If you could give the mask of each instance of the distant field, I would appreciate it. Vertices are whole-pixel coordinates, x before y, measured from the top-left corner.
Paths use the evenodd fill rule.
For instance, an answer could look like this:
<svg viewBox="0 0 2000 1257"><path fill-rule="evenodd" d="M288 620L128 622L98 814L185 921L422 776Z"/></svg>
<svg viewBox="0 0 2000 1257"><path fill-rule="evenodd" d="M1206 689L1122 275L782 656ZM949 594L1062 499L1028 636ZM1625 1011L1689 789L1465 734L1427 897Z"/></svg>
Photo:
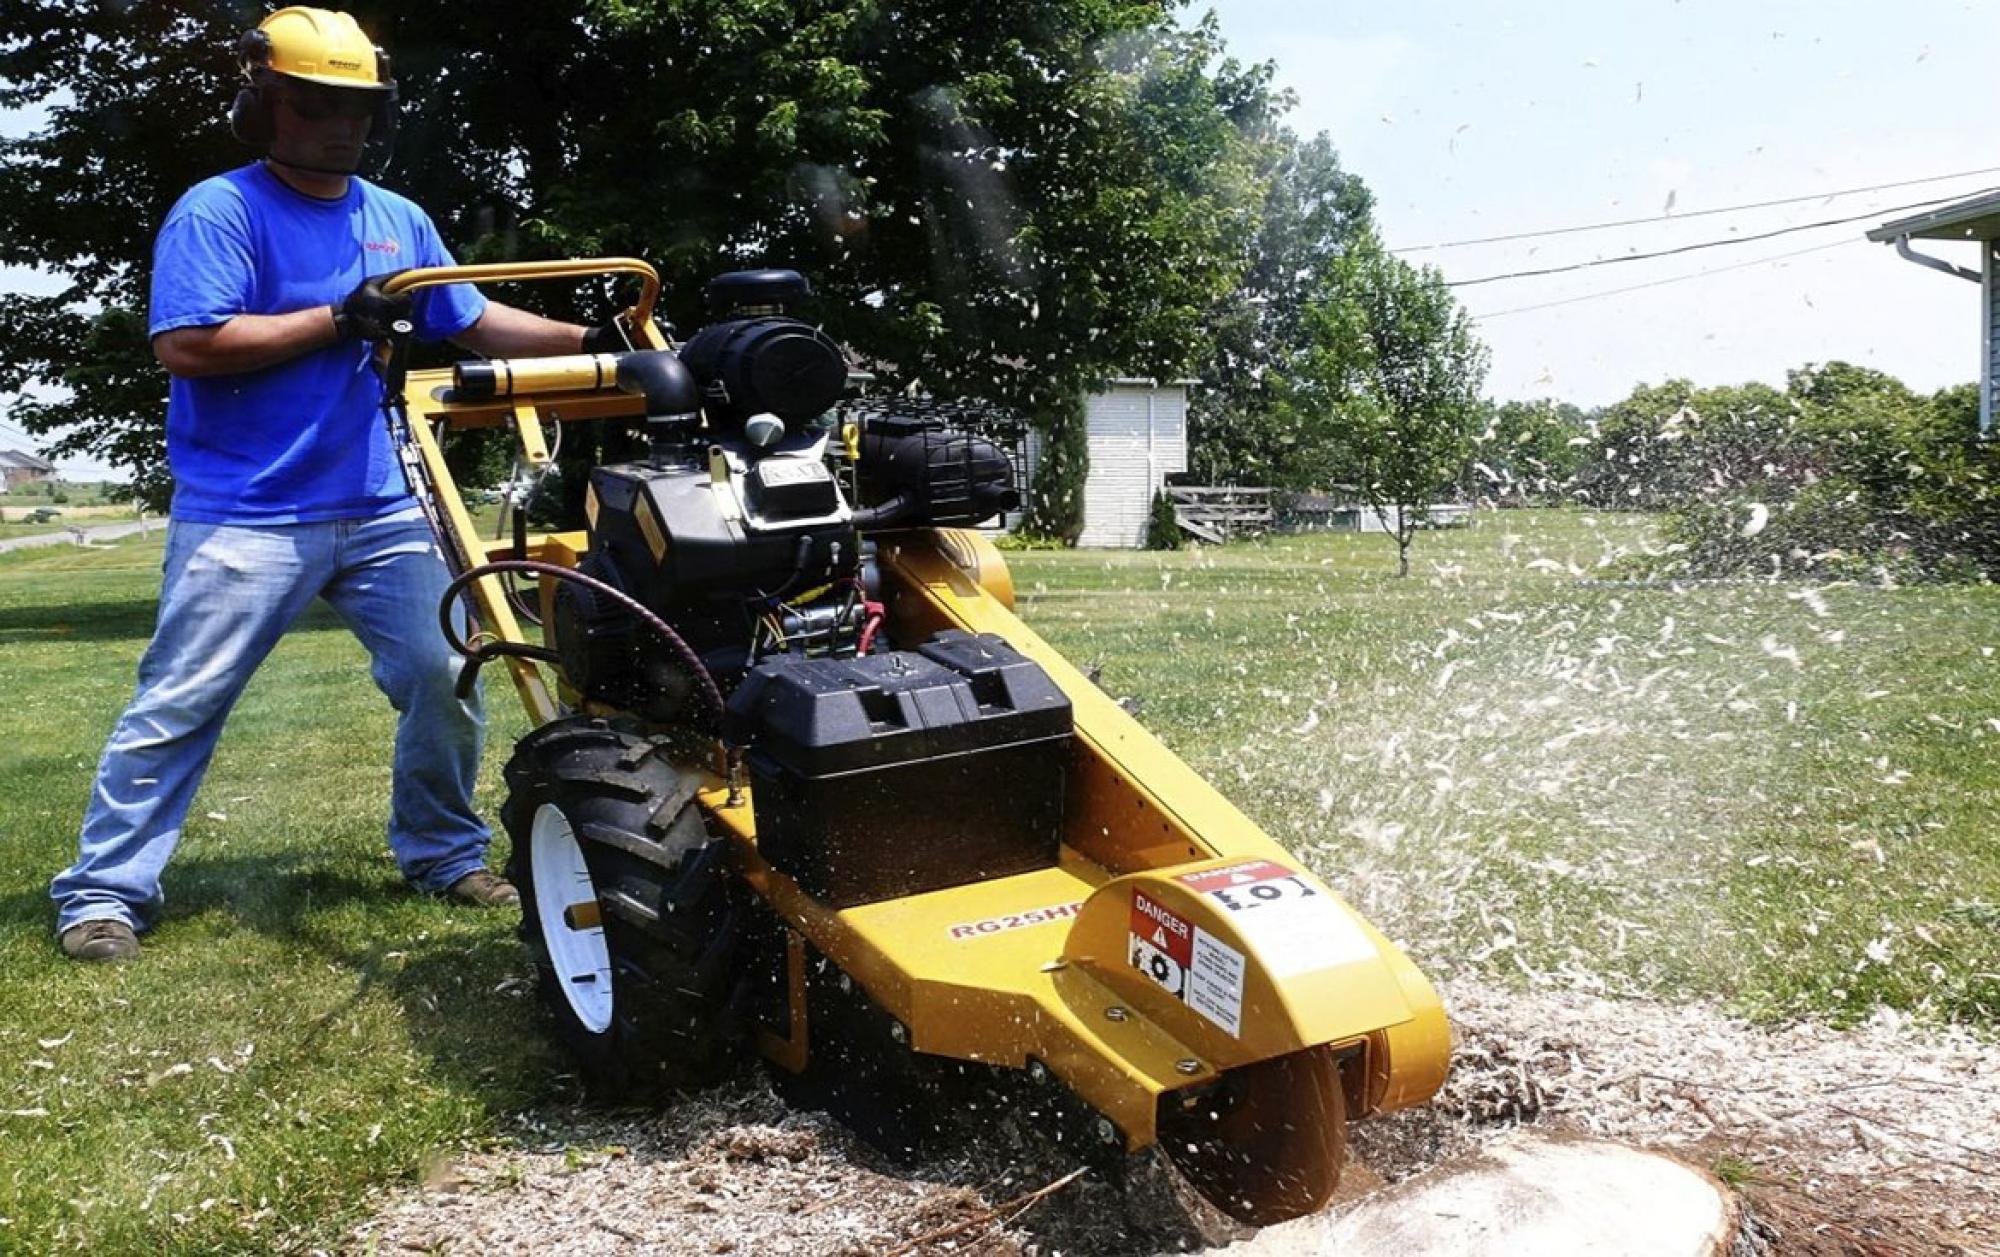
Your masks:
<svg viewBox="0 0 2000 1257"><path fill-rule="evenodd" d="M1855 1017L1880 1003L1990 1031L2000 1027L2000 658L2000 590L1733 586L1643 588L1589 583L1602 564L1646 540L1642 519L1521 511L1419 539L1413 577L1399 581L1382 538L1311 536L1188 554L1022 553L1010 556L1026 617L1079 661L1102 663L1105 687L1143 701L1142 719L1438 973L1463 972L1669 998L1710 997L1755 1014ZM486 1136L497 1117L563 1095L562 1063L540 1029L509 920L420 899L404 891L382 846L392 715L367 682L364 655L330 616L316 611L279 649L239 704L168 879L169 916L140 965L108 970L65 965L51 941L46 879L69 859L92 768L151 627L160 552L158 540L0 556L0 1032L0 1251L261 1251L329 1242L371 1185L416 1176L441 1153ZM495 726L480 802L492 815L505 748L524 727L518 707L492 686Z"/></svg>
<svg viewBox="0 0 2000 1257"><path fill-rule="evenodd" d="M69 527L86 527L138 519L137 509L129 505L111 504L84 506L57 505L52 508L62 513L57 519L34 523L25 522L27 515L39 507L48 506L47 500L19 502L0 498L0 541L15 537L66 531Z"/></svg>

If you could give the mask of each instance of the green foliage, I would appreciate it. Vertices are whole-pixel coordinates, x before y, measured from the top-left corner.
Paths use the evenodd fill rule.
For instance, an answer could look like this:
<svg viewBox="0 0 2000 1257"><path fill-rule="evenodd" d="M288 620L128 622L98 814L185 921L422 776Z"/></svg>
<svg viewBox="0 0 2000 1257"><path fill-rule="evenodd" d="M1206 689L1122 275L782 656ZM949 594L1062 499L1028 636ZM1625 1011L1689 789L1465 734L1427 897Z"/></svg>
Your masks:
<svg viewBox="0 0 2000 1257"><path fill-rule="evenodd" d="M1262 138L1278 108L1266 68L1227 60L1213 19L1181 30L1169 0L1027 0L998 21L982 7L928 0L888 7L869 0L762 0L752 5L689 5L676 0L446 0L415 6L360 0L348 7L393 54L405 104L397 152L380 181L425 205L464 261L630 254L653 260L669 285L663 313L688 329L700 320L699 285L722 268L793 264L814 277L827 330L868 358L886 388L913 384L1042 414L1116 372L1168 377L1187 373L1207 312L1240 281L1255 228ZM54 269L69 282L58 295L1 297L0 390L52 387L55 400L17 403L10 421L56 438L53 451L129 467L156 506L169 489L161 453L166 379L150 359L142 321L152 233L183 188L247 158L219 123L236 88L229 49L265 7L245 0L103 5L13 0L0 106L42 112L39 126L0 145L0 262ZM516 287L504 299L583 322L603 317L612 290L575 293L545 285Z"/></svg>
<svg viewBox="0 0 2000 1257"><path fill-rule="evenodd" d="M1299 441L1283 466L1282 480L1300 486L1350 482L1368 504L1392 526L1401 574L1407 574L1409 544L1431 505L1447 494L1463 473L1482 412L1480 396L1488 358L1468 319L1435 270L1415 268L1389 254L1371 234L1363 237L1331 266L1322 295L1308 308L1306 322L1310 345L1303 359L1280 385L1277 413L1296 429Z"/></svg>
<svg viewBox="0 0 2000 1257"><path fill-rule="evenodd" d="M1731 1189L1739 1189L1756 1184L1761 1181L1754 1164L1732 1154L1723 1154L1714 1161L1711 1168L1715 1178Z"/></svg>
<svg viewBox="0 0 2000 1257"><path fill-rule="evenodd" d="M1591 420L1595 439L1574 479L1575 499L1609 509L1660 509L1720 485L1737 484L1798 471L1797 409L1783 392L1763 384L1699 389L1684 379L1640 386L1627 398L1596 413Z"/></svg>
<svg viewBox="0 0 2000 1257"><path fill-rule="evenodd" d="M1045 409L1037 420L1043 435L1041 454L1029 491L1027 511L1020 529L1028 535L1056 540L1067 546L1074 546L1084 527L1084 492L1088 469L1088 431L1086 406L1082 397L1074 394Z"/></svg>
<svg viewBox="0 0 2000 1257"><path fill-rule="evenodd" d="M1197 480L1207 483L1271 484L1281 481L1298 445L1297 427L1279 410L1277 385L1307 356L1310 342L1307 314L1333 264L1371 227L1372 197L1359 177L1343 170L1331 143L1324 134L1304 142L1281 130L1257 146L1265 188L1251 264L1235 294L1215 308L1204 331L1209 350L1198 371L1203 386L1189 398L1190 466Z"/></svg>
<svg viewBox="0 0 2000 1257"><path fill-rule="evenodd" d="M445 461L461 489L490 488L509 478L513 471L518 446L509 430L501 428L473 430L456 434L448 441L444 450Z"/></svg>
<svg viewBox="0 0 2000 1257"><path fill-rule="evenodd" d="M1592 501L1667 509L1665 534L1675 547L1669 571L1703 576L1739 575L1908 580L1990 579L2000 571L2000 450L1977 437L1977 390L1959 386L1926 399L1880 371L1837 362L1793 370L1783 391L1759 385L1699 390L1681 381L1641 389L1599 416L1601 443L1580 480Z"/></svg>
<svg viewBox="0 0 2000 1257"><path fill-rule="evenodd" d="M1145 549L1159 551L1170 551L1182 549L1185 543L1185 537L1179 525L1173 501L1163 489L1155 493L1150 508Z"/></svg>
<svg viewBox="0 0 2000 1257"><path fill-rule="evenodd" d="M1586 434L1586 414L1571 403L1540 399L1531 401L1512 401L1484 406L1483 427L1473 438L1471 461L1467 464L1460 488L1465 496L1510 506L1552 504L1567 501L1591 440Z"/></svg>
<svg viewBox="0 0 2000 1257"><path fill-rule="evenodd" d="M1036 535L1017 530L996 535L993 539L996 547L1003 550L1025 552L1067 550L1072 546L1058 538Z"/></svg>

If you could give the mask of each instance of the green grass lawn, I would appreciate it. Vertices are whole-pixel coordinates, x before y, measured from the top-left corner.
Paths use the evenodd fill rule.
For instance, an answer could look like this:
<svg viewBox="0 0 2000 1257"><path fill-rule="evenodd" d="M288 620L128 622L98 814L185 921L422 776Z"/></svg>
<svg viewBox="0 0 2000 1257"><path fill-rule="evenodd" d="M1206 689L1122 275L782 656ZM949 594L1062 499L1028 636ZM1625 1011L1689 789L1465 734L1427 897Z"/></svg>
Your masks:
<svg viewBox="0 0 2000 1257"><path fill-rule="evenodd" d="M1754 1015L1818 1014L1845 1021L1882 1005L1992 1029L2000 1026L2000 589L1725 584L1667 588L1617 582L1620 558L1648 544L1645 520L1567 511L1485 514L1472 529L1421 536L1411 579L1392 576L1393 548L1382 538L1289 538L1191 555L1035 553L1013 556L1027 617L1072 657L1103 662L1106 688L1142 699L1147 723L1282 841L1299 851L1433 973L1472 972L1623 994L1715 999Z"/></svg>
<svg viewBox="0 0 2000 1257"><path fill-rule="evenodd" d="M1080 661L1101 663L1107 689L1143 700L1143 720L1439 974L1463 973L1673 998L1708 997L1756 1014L1854 1017L1882 1004L1991 1032L2000 1016L2000 590L1709 585L1678 590L1591 582L1647 538L1643 520L1521 511L1419 539L1412 578L1396 580L1388 542L1351 536L1295 538L1188 554L1010 554L1025 616ZM169 913L139 965L73 967L55 954L45 882L70 856L92 769L150 630L161 546L157 538L84 553L66 547L0 557L0 982L0 1251L262 1251L328 1241L354 1216L366 1186L420 1175L431 1161L492 1132L496 1116L568 1094L530 998L509 920L418 898L403 890L383 844L392 715L367 681L364 655L328 615L315 615L283 643L239 704L168 877ZM497 811L498 769L524 721L500 684L482 806Z"/></svg>
<svg viewBox="0 0 2000 1257"><path fill-rule="evenodd" d="M542 1038L508 918L422 899L404 890L383 841L393 716L367 680L365 656L329 614L315 614L281 645L238 705L168 877L169 913L140 964L112 969L71 966L53 950L46 878L69 860L97 754L132 685L134 667L151 628L161 549L158 538L99 551L47 550L0 557L0 681L11 699L0 716L0 1133L0 1252L86 1247L105 1252L267 1251L321 1239L357 1206L364 1186L419 1173L428 1160L488 1130L494 1116L552 1096L562 1064ZM502 749L524 728L518 708L496 702L493 744ZM491 814L503 751L496 748L481 803Z"/></svg>

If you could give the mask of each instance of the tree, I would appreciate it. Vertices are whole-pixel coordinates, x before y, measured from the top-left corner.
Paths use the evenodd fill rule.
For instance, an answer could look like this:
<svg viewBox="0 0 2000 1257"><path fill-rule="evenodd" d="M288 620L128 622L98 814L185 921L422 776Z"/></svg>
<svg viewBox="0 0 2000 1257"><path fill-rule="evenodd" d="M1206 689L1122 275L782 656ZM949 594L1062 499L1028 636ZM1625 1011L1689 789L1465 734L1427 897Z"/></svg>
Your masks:
<svg viewBox="0 0 2000 1257"><path fill-rule="evenodd" d="M401 137L381 181L425 204L466 261L631 253L653 260L670 286L663 312L686 329L700 320L700 283L723 268L793 264L813 276L825 327L872 362L885 385L979 398L1059 420L1083 391L1112 373L1175 376L1190 367L1204 317L1243 272L1260 189L1251 137L1268 131L1277 108L1267 69L1226 60L1214 22L1178 29L1172 0L1024 0L1005 19L947 0L755 0L729 5L670 0L444 0L416 6L357 0L347 7L392 51L405 102ZM1 296L0 390L52 385L66 394L12 412L33 432L63 432L53 449L130 467L156 504L167 490L161 449L165 380L149 359L142 320L151 234L182 188L245 158L218 124L236 87L229 49L264 6L244 0L76 4L69 0L0 0L0 107L43 109L39 127L0 146L0 261L55 270L69 285L54 297ZM554 315L599 319L609 296L542 287L513 288L507 298Z"/></svg>
<svg viewBox="0 0 2000 1257"><path fill-rule="evenodd" d="M1373 198L1360 177L1343 170L1330 140L1324 133L1302 142L1289 131L1279 130L1256 147L1265 189L1251 263L1237 292L1213 310L1204 335L1210 350L1196 372L1203 383L1190 400L1190 466L1197 477L1208 483L1270 484L1280 478L1297 445L1298 431L1277 412L1277 382L1295 370L1309 348L1307 312L1324 274L1370 228Z"/></svg>
<svg viewBox="0 0 2000 1257"><path fill-rule="evenodd" d="M1397 547L1399 576L1409 574L1409 546L1433 504L1449 491L1466 464L1481 415L1481 394L1488 354L1473 333L1469 319L1434 268L1416 268L1390 255L1371 232L1332 263L1321 296L1308 307L1306 322L1311 347L1293 375L1283 383L1279 409L1302 430L1301 452L1290 478L1320 483L1348 480L1389 528Z"/></svg>
<svg viewBox="0 0 2000 1257"><path fill-rule="evenodd" d="M1062 399L1044 415L1042 452L1027 499L1023 533L1074 546L1084 526L1084 501L1089 455L1087 408L1083 398L1073 395Z"/></svg>
<svg viewBox="0 0 2000 1257"><path fill-rule="evenodd" d="M2000 453L1977 437L1977 387L1962 386L1925 398L1881 371L1833 361L1789 371L1784 391L1760 383L1699 389L1684 381L1642 387L1595 418L1601 443L1582 477L1594 501L1664 510L1663 531L1676 546L1669 570L1705 576L1744 575L1871 579L1990 579L2000 571Z"/></svg>
<svg viewBox="0 0 2000 1257"><path fill-rule="evenodd" d="M1546 399L1487 404L1460 486L1465 495L1512 505L1540 504L1567 499L1591 441L1586 434L1585 412L1573 404Z"/></svg>
<svg viewBox="0 0 2000 1257"><path fill-rule="evenodd" d="M1798 402L1784 392L1761 383L1703 388L1678 378L1658 385L1640 385L1626 398L1597 412L1588 422L1594 438L1575 480L1576 498L1609 509L1659 509L1697 495L1800 472L1805 449L1800 440Z"/></svg>

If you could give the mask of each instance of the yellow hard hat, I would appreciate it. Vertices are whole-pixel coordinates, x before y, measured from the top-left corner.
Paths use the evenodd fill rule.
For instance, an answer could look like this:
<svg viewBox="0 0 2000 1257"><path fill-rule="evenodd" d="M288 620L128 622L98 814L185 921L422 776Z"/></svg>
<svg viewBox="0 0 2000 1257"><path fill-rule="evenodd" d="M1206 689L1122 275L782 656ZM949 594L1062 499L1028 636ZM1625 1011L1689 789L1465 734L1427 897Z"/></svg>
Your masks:
<svg viewBox="0 0 2000 1257"><path fill-rule="evenodd" d="M272 13L244 38L243 55L246 76L264 70L304 81L339 88L385 91L395 90L379 51L349 13L294 5Z"/></svg>

